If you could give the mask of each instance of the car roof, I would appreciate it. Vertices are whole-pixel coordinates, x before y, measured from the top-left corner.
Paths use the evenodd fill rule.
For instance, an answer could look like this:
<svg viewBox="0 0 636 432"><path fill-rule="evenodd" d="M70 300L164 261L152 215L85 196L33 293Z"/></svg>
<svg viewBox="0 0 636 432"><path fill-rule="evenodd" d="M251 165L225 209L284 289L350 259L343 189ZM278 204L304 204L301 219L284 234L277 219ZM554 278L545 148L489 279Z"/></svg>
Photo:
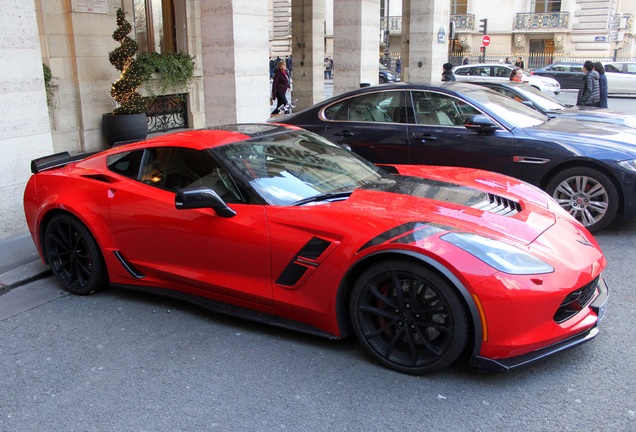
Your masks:
<svg viewBox="0 0 636 432"><path fill-rule="evenodd" d="M511 69L516 67L515 66L510 64L504 63L476 63L472 64L464 65L459 65L454 68L460 69L459 68L479 67L483 67L484 66L488 67L495 66L503 66Z"/></svg>
<svg viewBox="0 0 636 432"><path fill-rule="evenodd" d="M133 150L141 148L169 146L172 147L185 147L200 150L216 147L257 137L262 137L271 136L283 132L287 132L300 129L296 127L272 123L246 123L244 124L231 124L215 126L210 128L193 130L169 134L151 138L135 143L125 145L126 150Z"/></svg>

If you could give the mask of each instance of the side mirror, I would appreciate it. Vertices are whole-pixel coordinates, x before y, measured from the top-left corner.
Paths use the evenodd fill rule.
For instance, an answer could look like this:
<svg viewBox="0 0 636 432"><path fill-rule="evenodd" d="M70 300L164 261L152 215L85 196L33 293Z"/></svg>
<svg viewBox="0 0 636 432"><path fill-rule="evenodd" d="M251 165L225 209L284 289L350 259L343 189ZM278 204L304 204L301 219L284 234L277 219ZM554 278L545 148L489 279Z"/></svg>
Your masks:
<svg viewBox="0 0 636 432"><path fill-rule="evenodd" d="M492 132L498 129L498 126L494 123L485 115L480 114L476 115L469 116L464 120L464 125L467 129L472 130L479 132L487 133Z"/></svg>
<svg viewBox="0 0 636 432"><path fill-rule="evenodd" d="M184 188L177 191L175 199L175 207L179 210L205 208L212 208L219 217L229 218L235 216L236 212L227 206L227 204L221 199L217 193L208 187L204 186L198 186L194 187Z"/></svg>

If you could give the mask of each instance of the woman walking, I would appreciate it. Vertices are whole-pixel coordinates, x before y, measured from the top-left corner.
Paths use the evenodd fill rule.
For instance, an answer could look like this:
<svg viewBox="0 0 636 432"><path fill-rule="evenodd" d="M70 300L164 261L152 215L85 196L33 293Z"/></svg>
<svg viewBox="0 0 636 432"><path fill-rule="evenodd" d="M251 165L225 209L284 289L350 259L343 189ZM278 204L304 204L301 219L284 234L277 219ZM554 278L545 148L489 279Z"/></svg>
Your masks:
<svg viewBox="0 0 636 432"><path fill-rule="evenodd" d="M601 62L594 62L594 70L599 73L599 82L600 100L596 106L603 108L608 108L608 91L607 78L605 74L605 69Z"/></svg>
<svg viewBox="0 0 636 432"><path fill-rule="evenodd" d="M288 104L286 94L290 86L290 81L285 60L278 61L278 66L275 72L272 87L272 101L276 98L276 107L271 115L276 115L280 112L279 108L284 105Z"/></svg>

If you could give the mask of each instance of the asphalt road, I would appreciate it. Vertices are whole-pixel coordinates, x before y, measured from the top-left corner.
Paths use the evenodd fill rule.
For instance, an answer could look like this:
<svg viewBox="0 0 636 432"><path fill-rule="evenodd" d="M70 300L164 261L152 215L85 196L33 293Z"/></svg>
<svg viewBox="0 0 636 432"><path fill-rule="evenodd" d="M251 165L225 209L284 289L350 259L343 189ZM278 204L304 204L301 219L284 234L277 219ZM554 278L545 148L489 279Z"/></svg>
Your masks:
<svg viewBox="0 0 636 432"><path fill-rule="evenodd" d="M636 314L636 292L632 273L636 239L636 223L619 220L597 236L610 264L605 273L612 293L599 336L591 342L528 367L507 373L480 374L462 364L428 377L413 377L386 370L367 358L355 340L331 341L218 315L179 301L112 288L85 298L64 294L54 279L47 278L16 289L39 300L0 320L0 431L424 431L636 431L636 401L633 382L636 375L636 341L633 322Z"/></svg>

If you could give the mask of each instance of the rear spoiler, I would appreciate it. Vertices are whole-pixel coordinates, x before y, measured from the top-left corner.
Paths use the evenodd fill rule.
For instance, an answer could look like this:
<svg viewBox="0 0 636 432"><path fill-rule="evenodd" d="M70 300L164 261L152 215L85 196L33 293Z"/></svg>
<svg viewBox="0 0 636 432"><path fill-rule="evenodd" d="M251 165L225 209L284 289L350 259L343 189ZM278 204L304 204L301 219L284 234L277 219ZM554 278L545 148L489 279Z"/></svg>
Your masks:
<svg viewBox="0 0 636 432"><path fill-rule="evenodd" d="M31 173L36 174L42 171L66 165L72 162L82 160L99 152L81 153L72 156L66 151L35 159L31 161Z"/></svg>

